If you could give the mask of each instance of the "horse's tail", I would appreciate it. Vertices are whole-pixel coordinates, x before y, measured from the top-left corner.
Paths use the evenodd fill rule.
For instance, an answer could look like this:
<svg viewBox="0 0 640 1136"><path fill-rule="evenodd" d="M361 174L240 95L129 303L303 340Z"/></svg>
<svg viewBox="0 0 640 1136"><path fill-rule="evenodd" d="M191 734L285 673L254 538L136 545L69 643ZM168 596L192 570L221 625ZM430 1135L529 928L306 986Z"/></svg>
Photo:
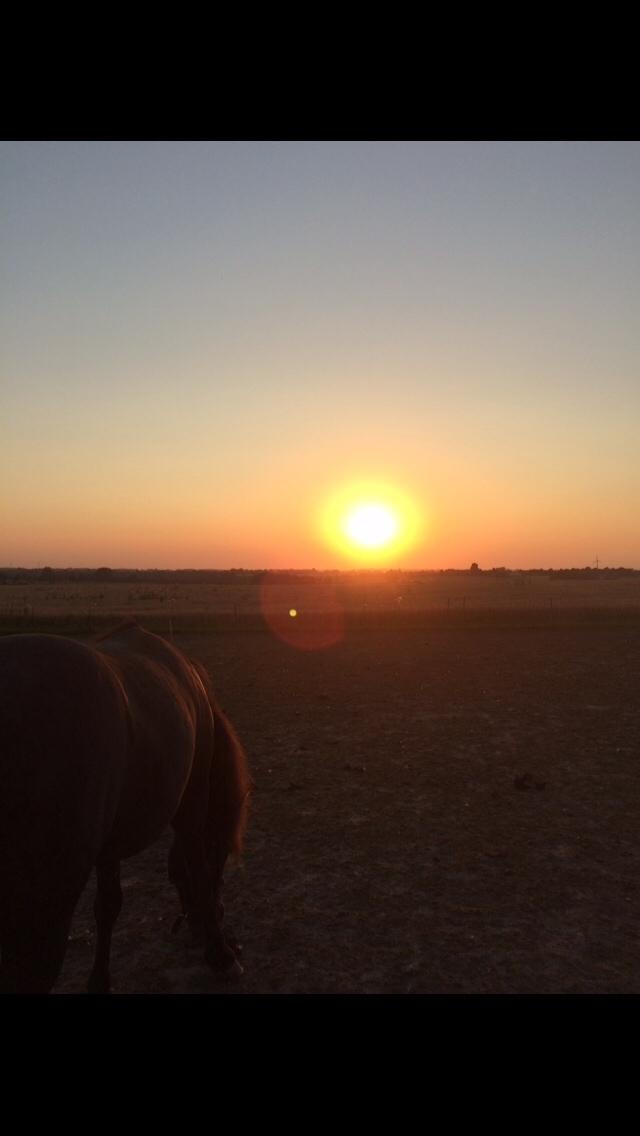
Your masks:
<svg viewBox="0 0 640 1136"><path fill-rule="evenodd" d="M246 754L231 723L219 707L213 702L212 707L214 719L214 758L211 769L209 823L220 845L236 856L240 856L247 822L250 796L254 783L249 773Z"/></svg>

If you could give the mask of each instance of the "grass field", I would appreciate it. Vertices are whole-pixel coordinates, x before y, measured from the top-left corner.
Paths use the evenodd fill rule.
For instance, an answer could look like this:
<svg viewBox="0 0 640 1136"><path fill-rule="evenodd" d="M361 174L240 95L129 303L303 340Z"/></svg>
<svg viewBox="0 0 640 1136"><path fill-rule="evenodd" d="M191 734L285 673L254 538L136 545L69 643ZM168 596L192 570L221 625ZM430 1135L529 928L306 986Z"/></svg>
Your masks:
<svg viewBox="0 0 640 1136"><path fill-rule="evenodd" d="M245 744L256 787L243 862L227 867L227 919L244 946L245 975L234 993L381 993L398 995L444 993L640 993L640 702L640 624L636 580L554 583L537 577L530 585L469 577L410 592L394 605L393 589L280 588L191 587L140 590L124 585L2 587L0 609L2 631L46 629L88 639L93 631L132 614L205 663L217 693ZM171 934L178 903L166 875L167 838L123 865L124 906L114 934L113 973L116 993L227 993L183 931ZM92 882L78 905L58 993L84 991L94 943Z"/></svg>
<svg viewBox="0 0 640 1136"><path fill-rule="evenodd" d="M245 974L235 993L381 993L394 995L445 993L636 993L640 991L640 783L639 630L595 627L520 629L442 627L428 632L350 631L329 650L300 652L266 632L181 635L176 642L203 662L247 749L256 788L243 862L227 869L226 901L228 922L244 945ZM178 903L166 878L166 840L123 865L125 903L114 936L113 971L116 992L219 993L227 989L208 970L184 930L170 934ZM77 910L59 992L84 990L94 944L91 885Z"/></svg>
<svg viewBox="0 0 640 1136"><path fill-rule="evenodd" d="M348 574L306 583L257 585L245 584L137 584L101 582L5 584L0 587L0 632L46 630L80 634L106 628L124 618L137 617L144 625L161 633L235 629L257 630L269 624L269 615L295 610L298 622L319 621L324 615L337 615L354 629L381 628L401 629L415 626L475 624L481 626L545 626L559 622L566 626L589 622L619 625L640 622L640 576L614 578L593 574L592 578L565 579L541 574L496 576L491 574L435 573L427 575L374 575L369 582L360 575L353 579Z"/></svg>

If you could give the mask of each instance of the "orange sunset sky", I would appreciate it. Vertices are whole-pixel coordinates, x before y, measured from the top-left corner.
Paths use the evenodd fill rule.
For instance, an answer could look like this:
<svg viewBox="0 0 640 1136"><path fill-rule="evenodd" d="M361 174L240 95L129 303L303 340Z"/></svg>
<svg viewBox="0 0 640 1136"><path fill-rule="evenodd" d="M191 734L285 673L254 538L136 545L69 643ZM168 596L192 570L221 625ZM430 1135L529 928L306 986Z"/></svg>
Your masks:
<svg viewBox="0 0 640 1136"><path fill-rule="evenodd" d="M640 568L639 449L640 145L620 142L2 142L0 146L2 465L0 564L28 566L346 568L367 565L404 568L581 566L595 562Z"/></svg>

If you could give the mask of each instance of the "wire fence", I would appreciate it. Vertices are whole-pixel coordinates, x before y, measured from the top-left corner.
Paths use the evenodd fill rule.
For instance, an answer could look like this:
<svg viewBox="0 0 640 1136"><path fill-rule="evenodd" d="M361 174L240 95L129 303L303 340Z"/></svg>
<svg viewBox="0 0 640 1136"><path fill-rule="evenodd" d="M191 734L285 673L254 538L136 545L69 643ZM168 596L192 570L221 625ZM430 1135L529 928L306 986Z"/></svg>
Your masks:
<svg viewBox="0 0 640 1136"><path fill-rule="evenodd" d="M409 610L383 609L343 610L340 614L344 632L369 631L411 632L445 628L491 629L496 628L515 629L594 627L640 628L640 604L577 607L576 605L545 604L507 607L471 606L444 606ZM90 635L107 630L125 619L137 619L143 626L162 635L202 633L249 632L271 632L270 621L261 611L216 611L206 610L170 611L145 611L136 615L130 611L102 611L46 612L30 606L22 609L0 609L0 634L23 633L55 633L65 635ZM320 629L329 621L335 624L336 610L334 606L331 611L308 611L298 607L295 613L295 627L302 633L304 629ZM283 608L282 614L286 619L287 609Z"/></svg>

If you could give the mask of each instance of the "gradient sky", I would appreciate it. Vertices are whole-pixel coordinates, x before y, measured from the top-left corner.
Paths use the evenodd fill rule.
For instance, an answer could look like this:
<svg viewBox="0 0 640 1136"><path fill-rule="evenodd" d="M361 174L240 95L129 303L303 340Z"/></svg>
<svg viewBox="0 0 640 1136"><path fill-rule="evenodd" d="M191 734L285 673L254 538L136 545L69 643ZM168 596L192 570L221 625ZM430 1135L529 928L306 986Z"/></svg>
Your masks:
<svg viewBox="0 0 640 1136"><path fill-rule="evenodd" d="M388 561L389 567L559 567L594 563L640 567L640 144L634 142L474 143L135 142L0 142L0 378L2 398L0 465L0 565L138 567L355 567L325 540L318 521L328 500L358 481L380 481L410 498L423 523L414 545Z"/></svg>

